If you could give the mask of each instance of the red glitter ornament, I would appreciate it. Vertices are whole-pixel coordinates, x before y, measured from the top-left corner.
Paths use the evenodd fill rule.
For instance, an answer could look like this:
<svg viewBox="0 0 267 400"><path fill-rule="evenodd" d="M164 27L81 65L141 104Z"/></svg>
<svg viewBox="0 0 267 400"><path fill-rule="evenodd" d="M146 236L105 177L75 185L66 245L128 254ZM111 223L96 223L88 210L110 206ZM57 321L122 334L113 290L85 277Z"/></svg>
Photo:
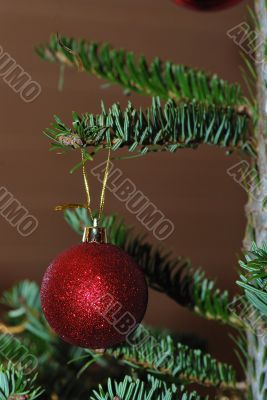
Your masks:
<svg viewBox="0 0 267 400"><path fill-rule="evenodd" d="M146 310L148 297L148 290L144 275L133 259L122 250L116 246L99 241L98 239L91 242L86 242L66 250L53 261L45 273L41 289L41 300L43 311L48 322L58 335L64 340L77 346L95 349L107 348L124 341L142 320Z"/></svg>
<svg viewBox="0 0 267 400"><path fill-rule="evenodd" d="M181 5L187 7L197 10L207 11L211 11L223 9L233 6L238 3L242 1L243 0L174 0L174 1L177 5Z"/></svg>

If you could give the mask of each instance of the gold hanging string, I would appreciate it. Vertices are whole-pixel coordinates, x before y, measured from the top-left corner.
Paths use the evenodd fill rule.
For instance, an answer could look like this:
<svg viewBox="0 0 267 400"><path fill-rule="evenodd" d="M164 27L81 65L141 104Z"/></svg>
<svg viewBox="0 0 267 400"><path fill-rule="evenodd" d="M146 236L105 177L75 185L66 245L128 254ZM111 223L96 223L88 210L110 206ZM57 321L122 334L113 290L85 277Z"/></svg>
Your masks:
<svg viewBox="0 0 267 400"><path fill-rule="evenodd" d="M110 169L110 159L111 149L109 146L108 152L108 156L104 175L102 188L100 200L99 210L98 219L98 223L101 220L104 208L105 199L105 195L108 178Z"/></svg>
<svg viewBox="0 0 267 400"><path fill-rule="evenodd" d="M91 208L91 201L90 192L87 174L86 170L86 166L85 150L83 149L81 149L82 163L82 172L84 181L84 185L86 194L86 207L87 209L92 222L93 222L93 216Z"/></svg>
<svg viewBox="0 0 267 400"><path fill-rule="evenodd" d="M88 212L90 218L93 224L94 220L93 213L91 207L91 201L90 190L87 173L86 168L87 157L86 156L85 149L81 149L82 165L82 171L86 196L86 204L78 204L74 203L58 205L53 209L56 211L63 211L67 209L86 208ZM108 178L110 170L111 149L109 146L108 151L108 155L104 174L101 193L97 222L99 223L102 217L105 201L105 195Z"/></svg>

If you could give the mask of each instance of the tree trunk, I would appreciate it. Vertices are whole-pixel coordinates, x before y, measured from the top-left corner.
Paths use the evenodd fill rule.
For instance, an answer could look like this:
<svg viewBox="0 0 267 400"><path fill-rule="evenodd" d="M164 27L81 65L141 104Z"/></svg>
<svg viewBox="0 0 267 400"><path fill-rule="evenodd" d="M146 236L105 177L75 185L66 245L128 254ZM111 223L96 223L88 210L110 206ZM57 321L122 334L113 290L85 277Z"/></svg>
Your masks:
<svg viewBox="0 0 267 400"><path fill-rule="evenodd" d="M257 31L259 33L256 53L257 82L257 100L259 116L255 134L257 141L257 167L259 175L259 186L260 190L256 193L250 193L247 207L248 227L244 243L245 250L250 250L251 246L251 241L255 240L259 248L264 242L267 243L267 144L266 125L267 99L266 78L267 64L265 61L265 44L267 41L267 9L266 0L255 0L255 9L259 24ZM247 378L250 388L249 399L258 400L267 400L267 364L266 360L267 348L265 344L265 335L262 335L262 329L257 321L254 326L252 331L247 331L248 349L248 361Z"/></svg>

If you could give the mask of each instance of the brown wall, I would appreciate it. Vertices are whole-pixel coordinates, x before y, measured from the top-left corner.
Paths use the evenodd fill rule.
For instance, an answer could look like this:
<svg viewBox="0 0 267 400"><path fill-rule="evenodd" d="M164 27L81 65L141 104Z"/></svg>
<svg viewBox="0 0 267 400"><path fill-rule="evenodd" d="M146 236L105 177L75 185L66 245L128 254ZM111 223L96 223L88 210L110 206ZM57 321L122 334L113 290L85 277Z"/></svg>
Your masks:
<svg viewBox="0 0 267 400"><path fill-rule="evenodd" d="M34 44L46 41L50 33L58 31L64 34L101 41L110 41L113 45L146 54L149 59L156 56L216 72L229 81L241 81L239 69L239 50L226 35L226 30L245 20L245 2L234 8L218 13L198 13L177 7L168 0L80 0L72 1L50 0L43 1L37 0L1 0L0 45L42 86L42 94L32 103L27 104L0 79L1 144L0 149L0 184L6 187L26 207L38 218L39 226L36 232L29 237L23 239L4 219L0 218L1 246L1 289L24 277L39 280L50 260L60 251L79 239L66 225L61 216L51 211L54 205L64 202L75 202L83 199L82 179L79 173L70 176L68 171L78 158L78 153L61 156L48 152L49 142L40 132L51 123L54 112L69 122L71 110L99 112L101 98L108 105L118 100L125 105L128 100L116 86L106 90L100 88L101 82L95 78L67 70L65 77L65 87L63 92L57 91L58 67L40 61L33 52ZM237 161L236 156L227 157L222 149L203 147L196 151L181 150L174 154L151 155L137 160L118 161L117 164L136 185L175 224L175 232L162 244L176 253L191 257L195 265L202 265L210 277L218 277L218 285L233 292L235 288L237 257L240 250L245 223L243 212L246 193L227 175L226 170ZM225 330L213 323L204 323L202 319L194 317L164 296L152 292L145 322L155 325L167 327L179 331L193 331L210 340L210 349L225 360L233 360ZM108 194L106 211L119 213L140 232L146 232L142 226L112 194ZM134 95L130 98L138 106L149 105L149 99ZM94 198L98 200L99 184L92 180L92 185L95 189Z"/></svg>

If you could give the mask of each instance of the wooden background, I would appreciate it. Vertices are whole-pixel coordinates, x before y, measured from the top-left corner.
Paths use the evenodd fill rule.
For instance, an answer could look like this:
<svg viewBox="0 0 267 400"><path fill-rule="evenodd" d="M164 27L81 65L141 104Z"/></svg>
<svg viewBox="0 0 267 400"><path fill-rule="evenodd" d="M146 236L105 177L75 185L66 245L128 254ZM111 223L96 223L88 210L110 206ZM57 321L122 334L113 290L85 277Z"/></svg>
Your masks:
<svg viewBox="0 0 267 400"><path fill-rule="evenodd" d="M1 0L0 45L42 86L42 94L32 103L27 104L0 79L1 144L0 149L0 184L8 189L39 220L39 227L30 237L24 238L2 218L0 219L1 245L1 290L21 279L28 278L40 281L42 274L52 258L63 249L78 241L78 237L67 227L61 215L51 211L54 205L64 202L80 202L83 198L82 178L79 172L71 176L68 171L80 157L76 153L60 156L48 151L49 143L41 131L51 123L54 112L69 123L71 110L99 112L101 98L107 106L119 100L124 106L128 100L117 86L107 89L101 88L102 82L93 77L67 69L65 76L65 86L62 93L57 90L59 66L41 62L33 51L35 44L47 41L51 31L101 41L109 41L115 46L135 51L137 55L143 53L150 59L155 56L215 72L231 82L241 81L239 50L226 35L226 31L246 19L246 0L236 7L217 13L200 13L178 7L168 0L67 0L24 0ZM137 160L118 161L117 165L136 185L175 225L175 232L166 240L160 244L178 254L190 256L195 266L202 265L210 277L218 277L218 285L234 293L237 263L245 225L244 215L245 193L227 174L225 170L238 161L235 156L227 157L222 149L203 147L196 151L181 150L174 154L151 155ZM145 319L148 324L180 331L197 332L201 337L209 340L209 349L226 361L234 359L226 330L215 324L193 316L163 295L151 291L148 311ZM124 216L127 222L134 225L137 232L145 233L145 229L111 193L107 195L106 212L116 212ZM144 106L150 103L149 99L132 94L131 99L136 106ZM99 183L92 179L94 201L98 199ZM151 241L158 242L150 235Z"/></svg>

